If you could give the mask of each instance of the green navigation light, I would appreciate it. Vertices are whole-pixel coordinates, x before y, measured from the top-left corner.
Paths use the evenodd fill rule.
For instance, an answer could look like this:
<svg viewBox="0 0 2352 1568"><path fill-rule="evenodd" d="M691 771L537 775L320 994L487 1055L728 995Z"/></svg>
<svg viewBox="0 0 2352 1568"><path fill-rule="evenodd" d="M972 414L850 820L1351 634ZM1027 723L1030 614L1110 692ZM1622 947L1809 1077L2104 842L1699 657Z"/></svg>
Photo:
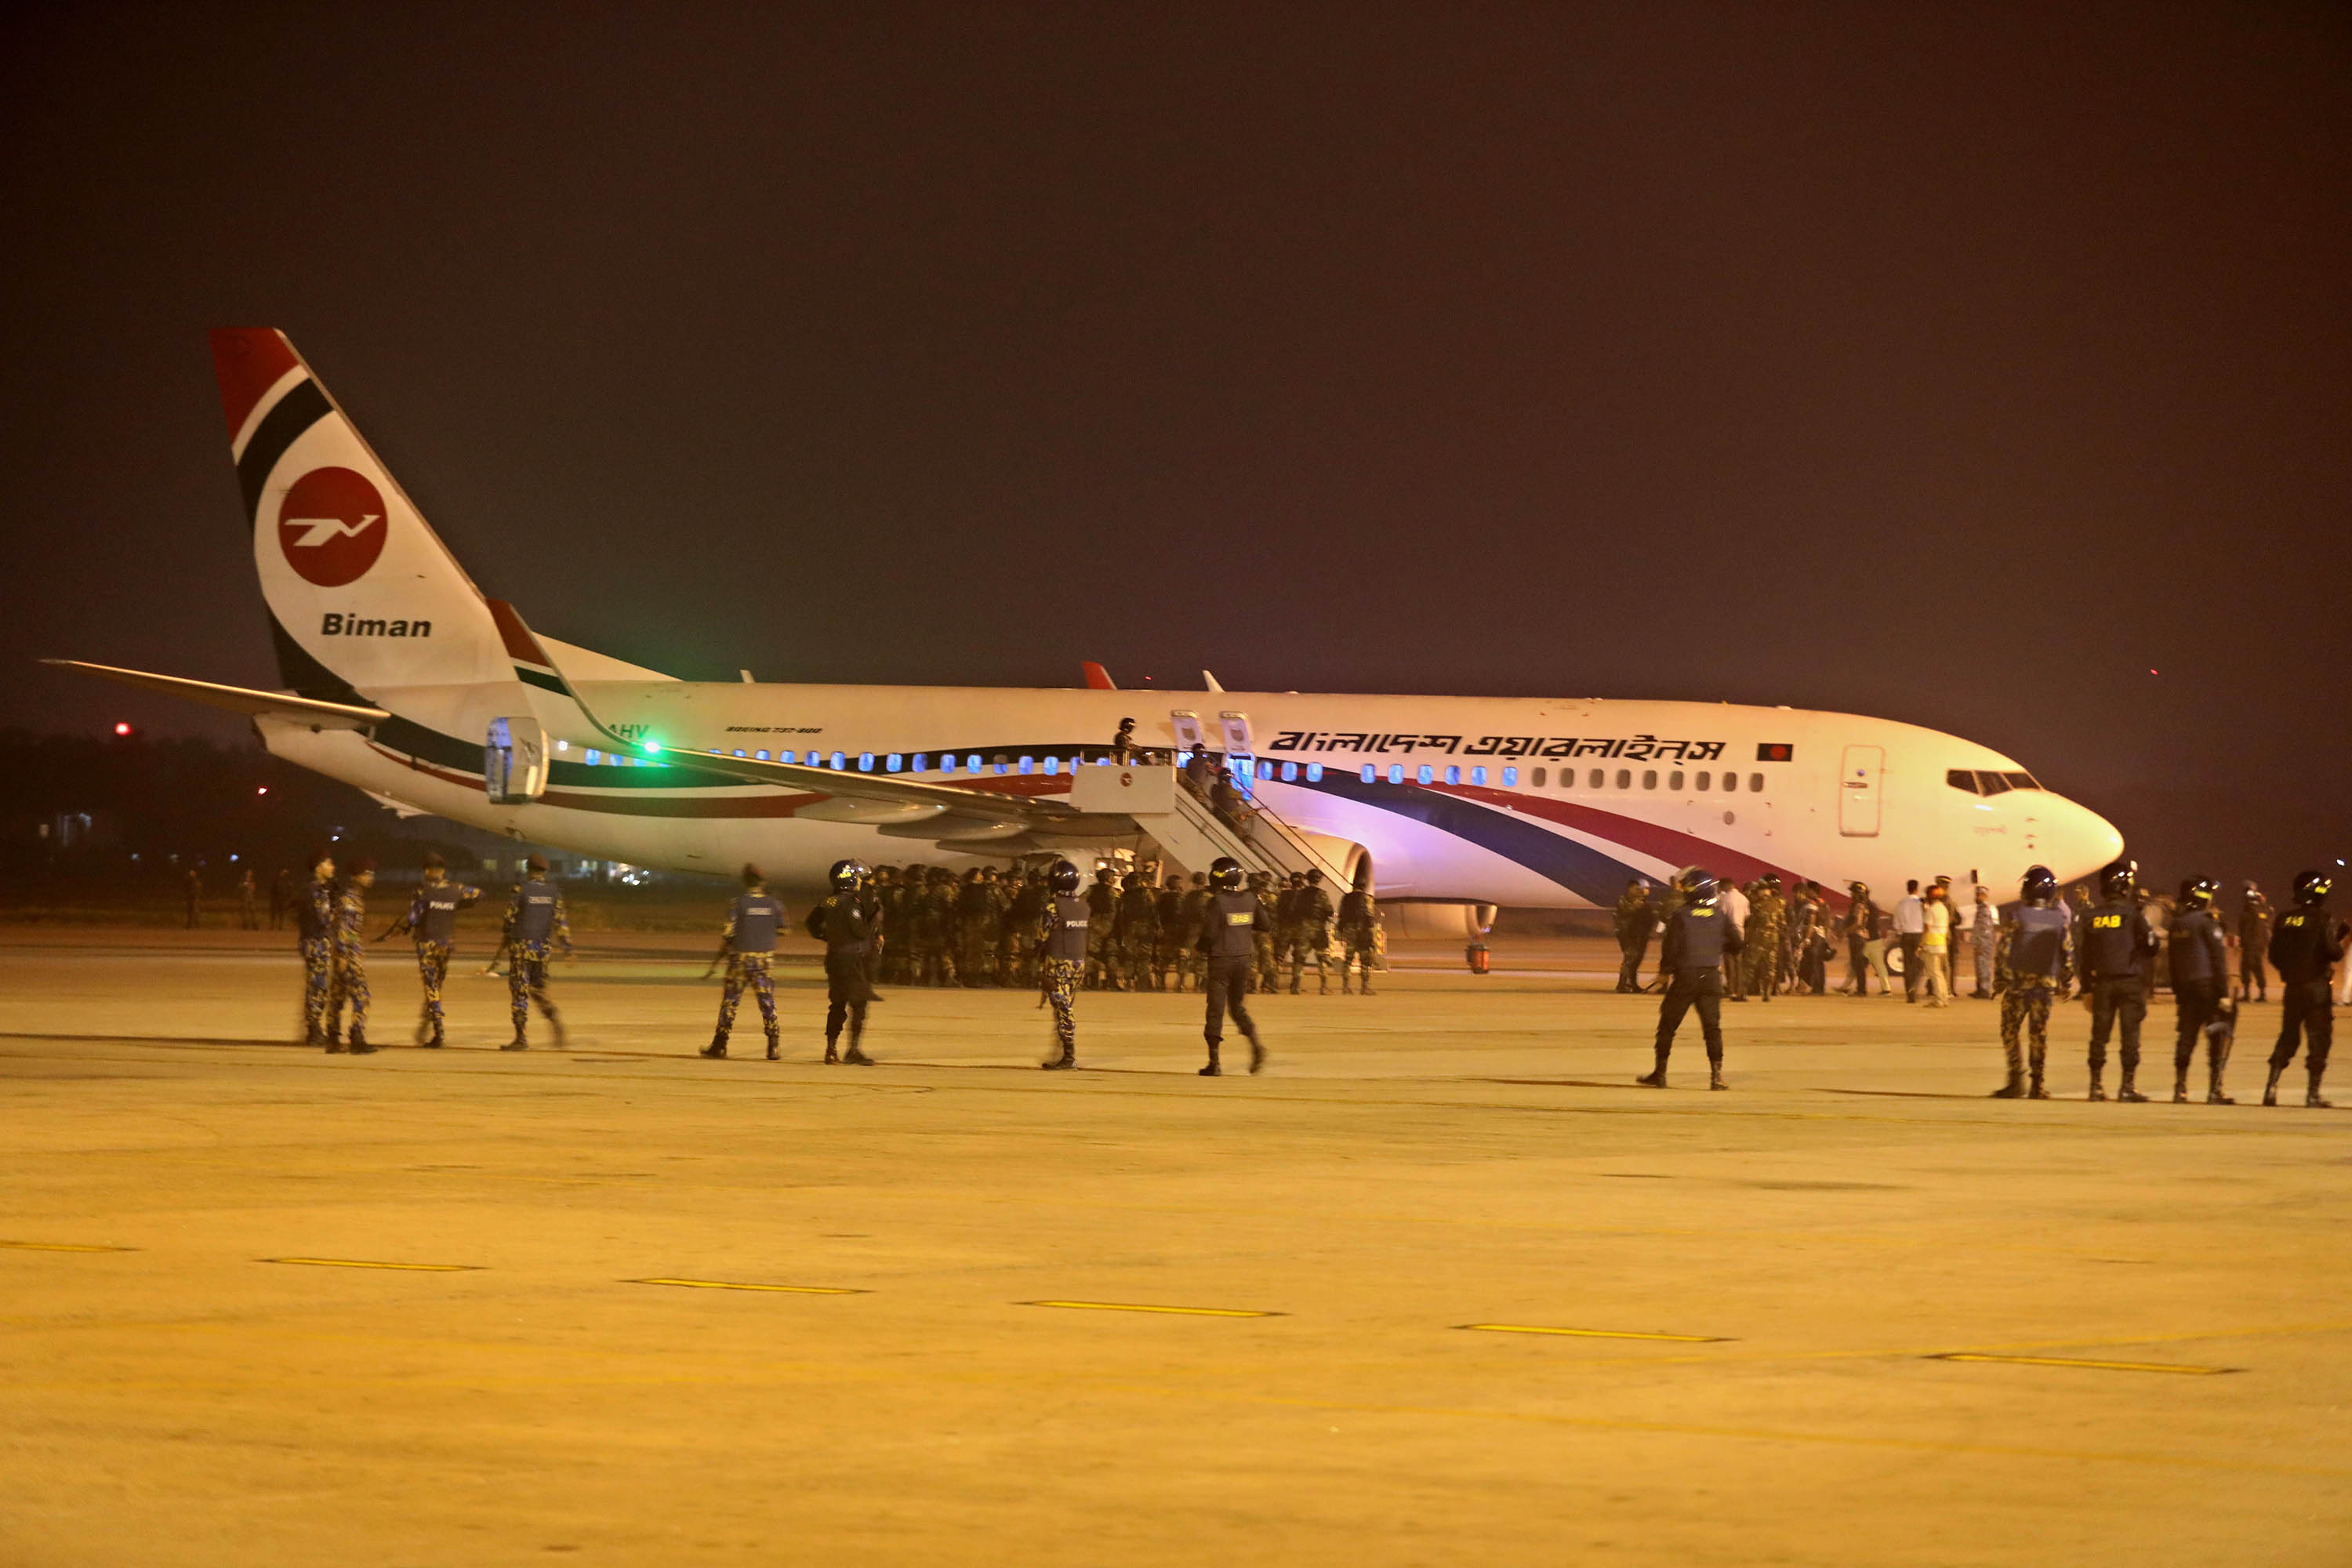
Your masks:
<svg viewBox="0 0 2352 1568"><path fill-rule="evenodd" d="M648 739L641 742L643 750L649 754L659 754L663 750L662 745L656 741Z"/></svg>

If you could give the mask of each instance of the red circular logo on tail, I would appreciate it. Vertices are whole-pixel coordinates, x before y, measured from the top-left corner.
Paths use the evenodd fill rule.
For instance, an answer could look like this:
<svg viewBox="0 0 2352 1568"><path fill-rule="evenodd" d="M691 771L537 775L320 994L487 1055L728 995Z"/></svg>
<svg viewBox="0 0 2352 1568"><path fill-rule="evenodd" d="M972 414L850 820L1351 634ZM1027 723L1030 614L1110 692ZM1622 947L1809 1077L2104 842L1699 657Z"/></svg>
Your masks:
<svg viewBox="0 0 2352 1568"><path fill-rule="evenodd" d="M373 483L360 473L341 467L325 467L307 472L289 489L280 510L278 533L282 553L299 576L320 587L338 587L353 582L372 568L383 551L387 527L384 501Z"/></svg>

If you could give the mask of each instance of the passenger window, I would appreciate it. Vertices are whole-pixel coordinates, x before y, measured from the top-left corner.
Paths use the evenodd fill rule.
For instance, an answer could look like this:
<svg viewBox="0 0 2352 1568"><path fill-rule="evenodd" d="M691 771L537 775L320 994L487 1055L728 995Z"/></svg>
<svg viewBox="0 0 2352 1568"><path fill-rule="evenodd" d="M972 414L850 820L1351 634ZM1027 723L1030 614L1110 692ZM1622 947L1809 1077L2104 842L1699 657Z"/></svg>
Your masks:
<svg viewBox="0 0 2352 1568"><path fill-rule="evenodd" d="M1598 790L1603 787L1604 778L1603 769L1595 768L1590 771L1588 780L1588 788Z"/></svg>
<svg viewBox="0 0 2352 1568"><path fill-rule="evenodd" d="M1392 784L1398 784L1403 783L1403 768L1402 764L1391 763L1388 770L1387 782Z"/></svg>
<svg viewBox="0 0 2352 1568"><path fill-rule="evenodd" d="M903 754L892 753L887 757L886 763L887 772L895 773L902 771L904 761Z"/></svg>
<svg viewBox="0 0 2352 1568"><path fill-rule="evenodd" d="M858 770L862 772L872 772L875 766L876 757L874 753L861 753L857 764Z"/></svg>
<svg viewBox="0 0 2352 1568"><path fill-rule="evenodd" d="M1520 771L1516 767L1507 767L1502 770L1502 784L1507 787L1517 785Z"/></svg>
<svg viewBox="0 0 2352 1568"><path fill-rule="evenodd" d="M1749 774L1748 787L1751 793L1760 793L1764 787L1764 776L1760 773Z"/></svg>
<svg viewBox="0 0 2352 1568"><path fill-rule="evenodd" d="M1044 759L1043 769L1044 773L1049 776L1057 775L1061 761L1055 756L1049 755Z"/></svg>
<svg viewBox="0 0 2352 1568"><path fill-rule="evenodd" d="M1281 764L1281 776L1284 782L1294 782L1297 775L1297 763L1287 761Z"/></svg>
<svg viewBox="0 0 2352 1568"><path fill-rule="evenodd" d="M1979 770L1976 774L1976 779L1983 795L1990 796L2008 792L2011 786L2001 773Z"/></svg>
<svg viewBox="0 0 2352 1568"><path fill-rule="evenodd" d="M991 759L994 771L1000 774L1007 773L1010 765L1008 757L1004 754L996 754Z"/></svg>
<svg viewBox="0 0 2352 1568"><path fill-rule="evenodd" d="M1643 788L1646 791L1654 791L1658 786L1659 775L1655 770L1644 770L1643 776Z"/></svg>
<svg viewBox="0 0 2352 1568"><path fill-rule="evenodd" d="M1711 787L1712 776L1711 772L1701 772L1696 774L1696 790L1702 793L1708 791Z"/></svg>
<svg viewBox="0 0 2352 1568"><path fill-rule="evenodd" d="M913 758L912 770L918 773L928 771L929 766L928 754L919 753ZM790 761L790 753L785 753L785 760Z"/></svg>
<svg viewBox="0 0 2352 1568"><path fill-rule="evenodd" d="M1475 766L1472 771L1471 781L1474 785L1485 785L1487 781L1487 770L1483 766Z"/></svg>
<svg viewBox="0 0 2352 1568"><path fill-rule="evenodd" d="M1360 782L1369 784L1376 782L1376 768L1375 764L1368 763L1361 765L1360 773Z"/></svg>
<svg viewBox="0 0 2352 1568"><path fill-rule="evenodd" d="M770 761L770 752L765 750L760 750L755 752L756 760Z"/></svg>
<svg viewBox="0 0 2352 1568"><path fill-rule="evenodd" d="M1416 769L1417 783L1426 785L1433 782L1434 774L1433 766L1429 764L1422 764Z"/></svg>
<svg viewBox="0 0 2352 1568"><path fill-rule="evenodd" d="M1319 783L1323 775L1323 766L1319 763L1308 763L1306 770L1306 776L1308 783Z"/></svg>
<svg viewBox="0 0 2352 1568"><path fill-rule="evenodd" d="M797 752L793 751L786 751L779 753L779 760L783 763L789 764L796 762Z"/></svg>
<svg viewBox="0 0 2352 1568"><path fill-rule="evenodd" d="M1727 772L1722 777L1722 788L1728 793L1738 792L1738 775L1735 773Z"/></svg>
<svg viewBox="0 0 2352 1568"><path fill-rule="evenodd" d="M1541 788L1547 784L1547 769L1540 767L1531 770L1530 781L1533 787ZM1570 776L1564 771L1562 780L1566 780Z"/></svg>
<svg viewBox="0 0 2352 1568"><path fill-rule="evenodd" d="M1685 787L1685 775L1679 771L1669 773L1667 787L1670 792L1680 793Z"/></svg>
<svg viewBox="0 0 2352 1568"><path fill-rule="evenodd" d="M1270 781L1274 776L1274 767L1270 762L1260 760L1256 765L1255 776L1260 781Z"/></svg>
<svg viewBox="0 0 2352 1568"><path fill-rule="evenodd" d="M1034 767L1034 762L1033 757L1029 755L1023 755L1018 760L1018 772L1024 774L1033 773Z"/></svg>
<svg viewBox="0 0 2352 1568"><path fill-rule="evenodd" d="M1461 782L1461 771L1459 765L1448 765L1445 770L1445 783L1449 785L1458 785Z"/></svg>
<svg viewBox="0 0 2352 1568"><path fill-rule="evenodd" d="M965 761L966 771L975 774L981 773L982 764L981 757L977 753L968 755Z"/></svg>
<svg viewBox="0 0 2352 1568"><path fill-rule="evenodd" d="M1619 770L1616 775L1615 788L1620 791L1629 791L1632 786L1632 774L1630 770Z"/></svg>

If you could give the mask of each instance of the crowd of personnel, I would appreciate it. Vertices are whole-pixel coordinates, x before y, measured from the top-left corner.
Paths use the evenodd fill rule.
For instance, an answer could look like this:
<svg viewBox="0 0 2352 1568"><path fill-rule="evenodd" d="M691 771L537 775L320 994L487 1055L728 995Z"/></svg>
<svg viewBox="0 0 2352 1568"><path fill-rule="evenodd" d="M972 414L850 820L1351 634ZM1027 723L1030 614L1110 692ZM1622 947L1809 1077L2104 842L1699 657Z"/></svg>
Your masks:
<svg viewBox="0 0 2352 1568"><path fill-rule="evenodd" d="M2276 1105L2278 1081L2306 1044L2307 1104L2318 1108L2333 1035L2331 979L2352 930L2326 912L2333 879L2317 870L2297 876L2291 907L2274 911L2251 881L2226 921L2211 879L2186 879L2177 898L2152 897L2126 860L2063 896L2047 868L2030 868L2013 902L1997 906L1980 884L1968 910L1955 909L1948 879L1910 883L1889 916L1857 881L1837 912L1819 883L1800 881L1784 900L1776 874L1737 887L1689 868L1653 897L1647 882L1631 883L1617 904L1621 991L1637 991L1652 933L1663 937L1654 987L1664 992L1647 1086L1664 1088L1673 1040L1685 1015L1698 1013L1714 1089L1725 1089L1720 1004L1796 991L1829 994L1828 963L1841 936L1848 950L1847 995L1894 994L1888 971L1899 964L1906 1001L1949 1005L1953 961L1964 938L1970 945L1979 998L1997 1001L2007 1074L1996 1098L2044 1100L2048 1022L2053 1002L2077 995L2091 1007L2088 1099L2103 1101L2108 1040L2118 1038L2118 1101L2139 1102L2140 1028L2162 977L2176 1003L2174 1100L2186 1102L2196 1049L2207 1050L2208 1103L2231 1104L2222 1083L2242 1001L2267 999L2269 969L2279 974L2283 1017L2263 1103ZM1244 997L1278 989L1286 962L1294 995L1311 963L1325 994L1336 946L1342 993L1369 994L1384 948L1368 875L1335 904L1316 869L1292 874L1284 887L1223 857L1192 879L1098 864L1090 887L1069 860L1006 868L879 868L841 860L803 925L826 950L825 1061L863 1065L866 1015L881 984L1020 987L1053 1005L1059 1051L1045 1067L1075 1066L1075 997L1080 990L1195 991L1205 998L1206 1074L1215 1076L1226 1016L1251 1044L1253 1073L1265 1056ZM366 902L375 868L362 858L342 868L322 852L289 903L304 965L305 1040L331 1052L369 1053ZM509 898L501 928L513 1037L502 1049L525 1050L534 1007L562 1045L564 1026L548 990L548 964L572 952L562 894L535 854ZM756 867L746 866L710 967L726 966L718 1025L705 1056L724 1057L744 993L759 1006L770 1060L782 1056L772 963L786 914ZM416 1043L439 1047L457 914L483 895L449 879L440 856L428 853L411 901L378 940L411 936L424 994Z"/></svg>
<svg viewBox="0 0 2352 1568"><path fill-rule="evenodd" d="M1685 869L1652 902L1645 884L1628 887L1619 902L1620 991L1635 991L1652 930L1663 936L1658 983L1664 993L1646 1087L1665 1088L1673 1040L1686 1015L1698 1013L1713 1089L1726 1089L1720 1002L1770 997L1787 984L1827 994L1826 966L1836 933L1849 941L1848 995L1865 996L1873 973L1887 996L1887 946L1899 953L1906 1001L1949 1005L1951 960L1964 931L1972 947L1979 997L1997 1001L2007 1076L1993 1098L2046 1100L2047 1031L2053 1003L2076 996L2091 1008L2088 1100L2104 1100L2108 1041L2118 1038L2118 1101L2146 1102L2137 1082L2143 1023L2161 976L2168 981L2176 1007L2173 1101L2187 1102L2198 1047L2207 1051L2207 1103L2232 1104L2223 1080L2242 1001L2267 999L2267 966L2278 974L2283 1012L2262 1103L2275 1106L2280 1080L2300 1053L2305 1057L2307 1107L2328 1108L2321 1089L2332 1043L2332 976L2352 940L2352 926L2326 913L2333 878L2316 869L2296 877L2290 908L2274 911L2251 881L2226 921L2210 878L2183 880L2177 899L2156 898L2139 885L2136 864L2118 860L2099 872L2096 897L2079 883L2065 898L2047 868L2030 868L2012 903L1997 907L1981 885L1966 917L1953 908L1948 879L1909 884L1888 925L1863 884L1851 884L1848 908L1832 921L1819 883L1800 883L1784 904L1777 877L1768 874L1744 888L1721 885L1703 868Z"/></svg>

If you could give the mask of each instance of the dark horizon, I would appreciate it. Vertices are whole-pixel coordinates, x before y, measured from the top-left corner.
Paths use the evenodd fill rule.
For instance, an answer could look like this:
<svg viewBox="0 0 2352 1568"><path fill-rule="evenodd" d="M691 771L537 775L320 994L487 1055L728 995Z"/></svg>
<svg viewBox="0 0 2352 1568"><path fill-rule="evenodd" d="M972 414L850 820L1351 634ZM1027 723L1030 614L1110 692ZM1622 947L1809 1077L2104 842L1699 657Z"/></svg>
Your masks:
<svg viewBox="0 0 2352 1568"><path fill-rule="evenodd" d="M1616 12L722 8L670 12L46 10L6 21L5 194L16 223L5 371L6 726L83 734L124 717L158 734L237 735L237 721L33 667L59 655L255 685L277 684L203 334L217 324L285 328L478 582L552 635L691 679L1073 686L1088 658L1130 686L1398 691L1717 700L1870 712L1983 741L2113 818L2156 875L2261 879L2350 855L2351 510L2352 19L2338 6L2019 12L1662 6Z"/></svg>

